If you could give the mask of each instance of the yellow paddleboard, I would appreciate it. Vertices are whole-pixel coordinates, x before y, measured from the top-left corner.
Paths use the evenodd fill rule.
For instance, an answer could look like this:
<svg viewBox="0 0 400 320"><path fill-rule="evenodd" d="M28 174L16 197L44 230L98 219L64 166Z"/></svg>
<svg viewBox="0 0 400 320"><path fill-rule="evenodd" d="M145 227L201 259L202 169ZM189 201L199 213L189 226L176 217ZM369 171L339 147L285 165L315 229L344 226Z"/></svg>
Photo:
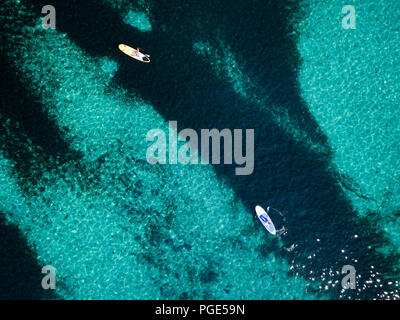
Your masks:
<svg viewBox="0 0 400 320"><path fill-rule="evenodd" d="M149 55L147 55L127 45L123 44L119 44L118 48L121 51L132 58L145 63L149 63L150 61Z"/></svg>

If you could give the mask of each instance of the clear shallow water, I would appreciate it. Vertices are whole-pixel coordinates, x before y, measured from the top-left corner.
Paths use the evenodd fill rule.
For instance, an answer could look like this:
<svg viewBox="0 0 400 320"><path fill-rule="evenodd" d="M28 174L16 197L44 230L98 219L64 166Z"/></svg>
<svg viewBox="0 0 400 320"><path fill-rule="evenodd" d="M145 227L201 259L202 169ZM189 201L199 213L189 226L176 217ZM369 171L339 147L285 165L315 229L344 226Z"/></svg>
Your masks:
<svg viewBox="0 0 400 320"><path fill-rule="evenodd" d="M349 31L338 27L337 21L341 11L341 1L333 2L327 7L320 2L311 3L308 18L299 23L300 40L298 46L304 60L299 79L302 86L302 93L312 113L329 139L330 144L335 152L334 161L348 196L357 210L358 214L367 217L376 216L376 221L398 247L400 239L399 224L395 222L398 215L400 199L399 187L400 147L398 143L400 137L399 84L399 32L400 4L394 0L379 4L371 1L362 2L357 11L357 29ZM326 12L331 12L317 33L314 27Z"/></svg>
<svg viewBox="0 0 400 320"><path fill-rule="evenodd" d="M335 98L342 89L333 78L327 97L313 87L310 74L318 85L325 86L324 68L312 59L318 56L317 49L308 51L307 40L320 36L321 52L328 52L321 32L328 32L330 19L313 35L308 28L319 13L333 9L320 3L304 6L291 2L281 4L258 2L250 10L244 3L232 4L229 12L223 9L227 4L190 3L164 7L157 4L131 4L87 1L75 11L61 2L54 3L58 13L57 30L42 30L39 10L28 1L17 4L9 0L2 7L1 15L5 22L6 36L2 49L10 79L2 88L2 139L0 204L2 215L22 234L33 265L51 264L57 268L58 298L141 299L193 299L204 298L265 299L396 298L397 262L395 213L386 224L383 212L373 221L357 203L364 192L347 192L356 185L375 185L361 174L371 163L359 160L358 154L365 152L362 145L338 143L344 134L329 128L331 113L345 107ZM146 132L153 128L167 129L167 120L178 120L179 128L256 128L255 172L250 176L235 176L233 166L151 166L145 160ZM271 205L285 210L288 233L280 242L266 234L253 215L254 204ZM139 44L156 56L150 65L136 64L116 50L118 42ZM354 264L359 277L356 291L341 293L339 272L344 264ZM123 20L130 12L144 12L132 25ZM39 291L32 282L32 297L49 298ZM319 73L310 71L316 63L320 68ZM310 100L308 91L321 96ZM396 198L386 202L396 208ZM291 252L286 251L293 243L297 247ZM342 67L334 65L330 75Z"/></svg>

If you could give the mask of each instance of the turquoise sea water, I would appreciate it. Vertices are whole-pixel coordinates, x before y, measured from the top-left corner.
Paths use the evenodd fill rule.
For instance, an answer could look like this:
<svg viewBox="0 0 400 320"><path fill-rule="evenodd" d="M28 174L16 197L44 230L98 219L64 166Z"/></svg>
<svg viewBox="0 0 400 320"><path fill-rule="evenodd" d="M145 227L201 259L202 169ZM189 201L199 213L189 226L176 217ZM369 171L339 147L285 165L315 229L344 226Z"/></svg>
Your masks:
<svg viewBox="0 0 400 320"><path fill-rule="evenodd" d="M1 46L3 78L1 87L0 226L2 245L0 298L86 299L398 299L399 259L399 119L399 56L400 6L398 1L351 1L357 11L357 29L345 30L341 27L342 3L337 1L224 1L216 3L212 1L169 1L168 5L150 1L53 1L57 14L56 30L44 30L41 25L41 7L47 3L6 0L1 6L0 16L4 31ZM157 127L168 132L168 120L178 120L178 129L225 128L255 128L255 167L252 176L236 176L233 165L150 165L146 160L146 132ZM253 207L257 205L270 205L284 212L286 233L280 240L270 236L256 219ZM141 64L122 54L117 48L119 42L142 47L151 53L151 64ZM57 289L50 293L40 288L42 265L53 265L57 270ZM357 273L356 290L342 290L343 265L353 265Z"/></svg>

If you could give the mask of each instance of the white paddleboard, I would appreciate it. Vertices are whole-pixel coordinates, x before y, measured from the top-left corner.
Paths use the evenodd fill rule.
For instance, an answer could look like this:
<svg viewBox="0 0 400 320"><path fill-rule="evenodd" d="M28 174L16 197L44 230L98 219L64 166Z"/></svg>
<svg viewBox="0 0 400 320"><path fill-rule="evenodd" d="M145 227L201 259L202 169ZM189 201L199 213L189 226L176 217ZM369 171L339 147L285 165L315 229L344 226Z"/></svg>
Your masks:
<svg viewBox="0 0 400 320"><path fill-rule="evenodd" d="M149 63L150 62L149 55L143 53L127 45L123 44L119 44L118 48L124 53L132 58L145 63Z"/></svg>
<svg viewBox="0 0 400 320"><path fill-rule="evenodd" d="M270 233L274 235L276 234L276 230L274 225L272 221L266 211L260 206L256 206L255 209L257 215L259 219L264 226ZM267 212L269 208L268 206L267 210Z"/></svg>

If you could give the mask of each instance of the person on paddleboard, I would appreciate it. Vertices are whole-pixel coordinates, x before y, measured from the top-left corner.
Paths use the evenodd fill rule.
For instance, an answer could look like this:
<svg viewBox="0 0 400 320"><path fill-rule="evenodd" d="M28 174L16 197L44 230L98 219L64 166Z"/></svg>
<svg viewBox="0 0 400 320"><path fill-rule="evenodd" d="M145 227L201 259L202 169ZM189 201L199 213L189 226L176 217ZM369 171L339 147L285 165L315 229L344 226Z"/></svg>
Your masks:
<svg viewBox="0 0 400 320"><path fill-rule="evenodd" d="M150 60L149 59L147 55L143 53L142 52L143 58L142 56L142 60L146 62ZM140 48L137 48L136 51L135 56L140 58L140 53L139 55L140 51Z"/></svg>

